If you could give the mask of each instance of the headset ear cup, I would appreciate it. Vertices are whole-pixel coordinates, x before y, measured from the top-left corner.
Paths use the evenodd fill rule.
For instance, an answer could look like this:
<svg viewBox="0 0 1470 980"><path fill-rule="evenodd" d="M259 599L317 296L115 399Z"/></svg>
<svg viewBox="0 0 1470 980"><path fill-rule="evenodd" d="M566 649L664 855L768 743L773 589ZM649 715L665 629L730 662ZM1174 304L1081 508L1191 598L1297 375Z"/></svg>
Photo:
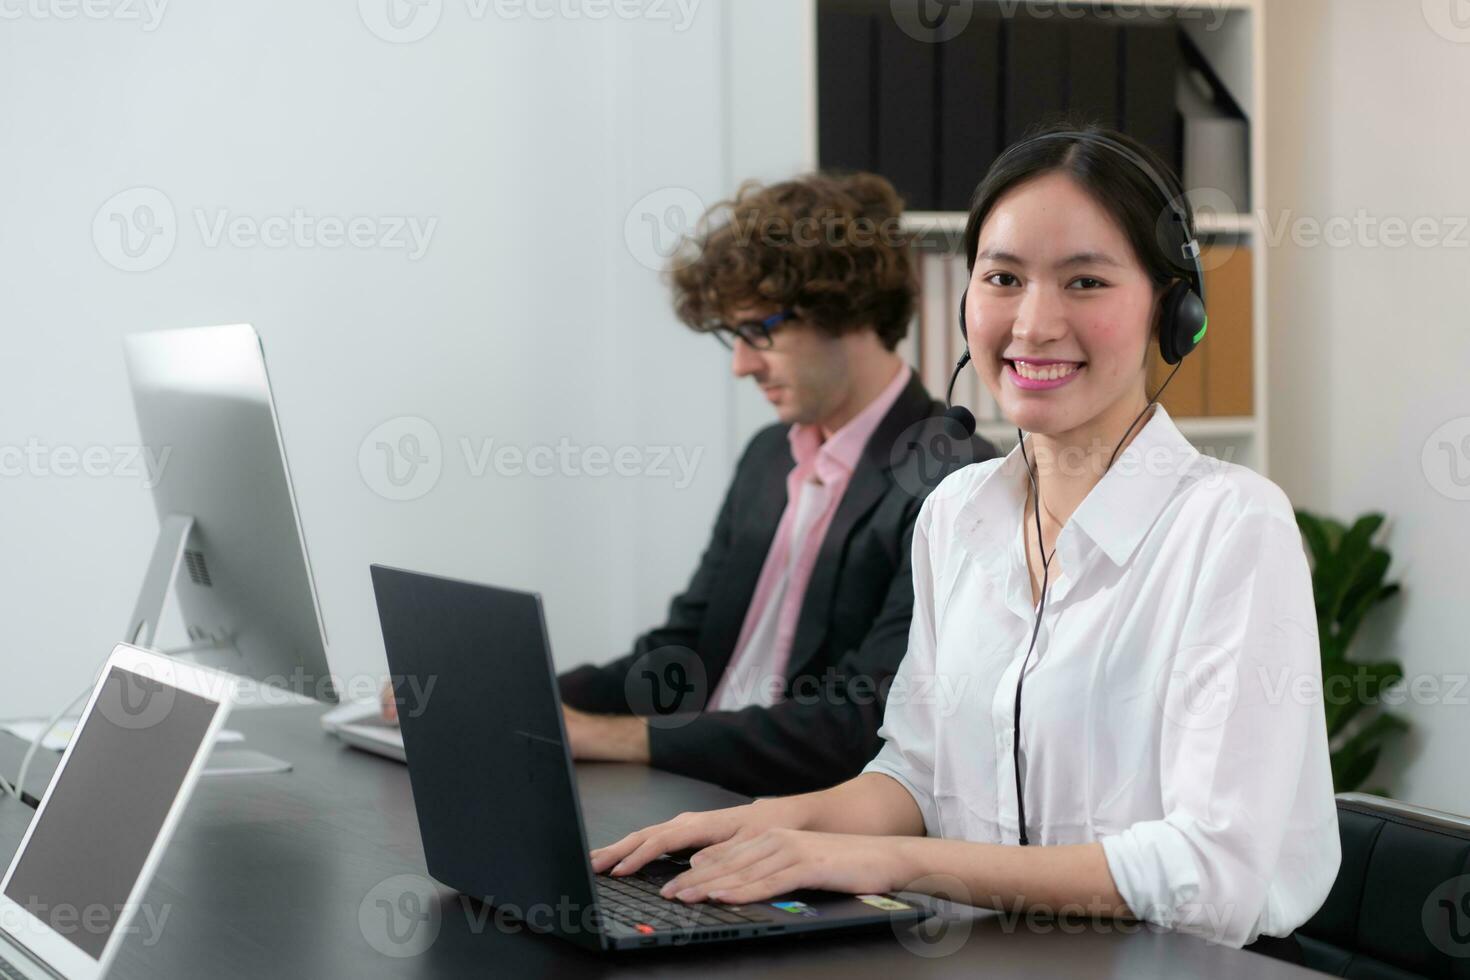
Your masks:
<svg viewBox="0 0 1470 980"><path fill-rule="evenodd" d="M962 294L959 306L959 324L962 337L968 347L968 341L966 317L966 308L968 288Z"/></svg>
<svg viewBox="0 0 1470 980"><path fill-rule="evenodd" d="M1159 330L1159 344L1161 356L1168 365L1176 365L1197 346L1197 341L1207 321L1203 303L1187 281L1179 280L1171 285L1161 304Z"/></svg>

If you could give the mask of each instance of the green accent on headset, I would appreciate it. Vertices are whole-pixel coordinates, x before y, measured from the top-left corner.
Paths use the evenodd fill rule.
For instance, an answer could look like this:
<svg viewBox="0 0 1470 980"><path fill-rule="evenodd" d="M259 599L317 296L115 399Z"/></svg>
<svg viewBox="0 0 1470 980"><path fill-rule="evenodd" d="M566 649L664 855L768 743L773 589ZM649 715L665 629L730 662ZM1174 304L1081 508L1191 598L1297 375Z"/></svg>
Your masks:
<svg viewBox="0 0 1470 980"><path fill-rule="evenodd" d="M1193 343L1198 344L1205 335L1208 328L1208 318L1206 318L1199 332L1193 337Z"/></svg>

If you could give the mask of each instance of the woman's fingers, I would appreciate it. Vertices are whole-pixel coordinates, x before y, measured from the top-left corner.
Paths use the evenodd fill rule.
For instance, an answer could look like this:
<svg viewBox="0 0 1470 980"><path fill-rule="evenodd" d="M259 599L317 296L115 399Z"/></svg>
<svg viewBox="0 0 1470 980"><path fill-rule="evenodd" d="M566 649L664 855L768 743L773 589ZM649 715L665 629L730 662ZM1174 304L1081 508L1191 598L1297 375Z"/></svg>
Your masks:
<svg viewBox="0 0 1470 980"><path fill-rule="evenodd" d="M722 811L706 814L683 814L668 822L636 832L611 845L591 852L592 866L595 873L608 872L620 876L632 873L663 854L722 841L734 833L736 826Z"/></svg>
<svg viewBox="0 0 1470 980"><path fill-rule="evenodd" d="M710 894L708 899L730 905L739 905L753 903L809 886L805 880L806 870L802 864L788 866L769 875L739 886L715 889Z"/></svg>
<svg viewBox="0 0 1470 980"><path fill-rule="evenodd" d="M589 854L594 873L601 873L620 861L642 844L649 835L657 831L658 827L651 827L630 833L621 839L603 847L594 849Z"/></svg>
<svg viewBox="0 0 1470 980"><path fill-rule="evenodd" d="M757 857L754 852L747 855L751 860L736 860L719 872L708 876L703 881L691 881L679 887L671 897L684 902L701 902L716 894L720 894L766 879L796 862L798 858L788 851L782 850Z"/></svg>
<svg viewBox="0 0 1470 980"><path fill-rule="evenodd" d="M660 892L663 897L671 899L692 888L707 888L710 882L726 877L782 852L790 853L791 835L784 831L774 831L753 836L741 841L732 841L723 846L719 857L703 861L666 883Z"/></svg>

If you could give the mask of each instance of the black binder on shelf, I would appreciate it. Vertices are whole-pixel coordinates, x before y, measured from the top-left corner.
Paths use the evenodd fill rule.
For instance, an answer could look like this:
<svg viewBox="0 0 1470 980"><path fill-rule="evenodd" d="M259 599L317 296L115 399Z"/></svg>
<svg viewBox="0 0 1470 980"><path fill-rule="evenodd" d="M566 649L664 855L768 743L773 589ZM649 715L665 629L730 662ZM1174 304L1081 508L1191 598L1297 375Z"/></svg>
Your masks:
<svg viewBox="0 0 1470 980"><path fill-rule="evenodd" d="M1064 30L1067 48L1068 114L1076 121L1116 128L1120 120L1120 82L1119 69L1122 32L1116 22L1096 17L1088 17L1065 22Z"/></svg>
<svg viewBox="0 0 1470 980"><path fill-rule="evenodd" d="M997 11L977 7L965 30L944 44L936 45L939 77L938 110L938 209L949 211L967 211L974 188L1002 149L1002 119L999 111L1002 82L1001 47L1001 20Z"/></svg>
<svg viewBox="0 0 1470 980"><path fill-rule="evenodd" d="M1055 120L1066 115L1068 108L1067 74L1068 54L1068 33L1054 20L1016 16L1006 19L1006 60L1004 108L1006 146L1017 142L1039 123Z"/></svg>
<svg viewBox="0 0 1470 980"><path fill-rule="evenodd" d="M937 44L908 34L886 0L818 0L818 135L821 167L875 171L892 181L911 210L966 210L974 187L1001 150L1040 124L1065 119L1117 128L1137 138L1177 171L1182 165L1183 129L1175 92L1185 59L1182 33L1177 21L1127 21L1101 16L1034 16L1023 6L1004 14L1003 5L974 3L963 31Z"/></svg>
<svg viewBox="0 0 1470 980"><path fill-rule="evenodd" d="M936 208L937 163L936 146L936 44L913 37L900 26L896 18L889 16L878 20L878 121L876 170L892 182L909 210L929 211Z"/></svg>
<svg viewBox="0 0 1470 980"><path fill-rule="evenodd" d="M1122 129L1156 152L1161 159L1177 170L1181 165L1181 136L1179 115L1176 103L1177 81L1182 60L1178 26L1174 24L1144 23L1132 25L1124 34Z"/></svg>
<svg viewBox="0 0 1470 980"><path fill-rule="evenodd" d="M877 123L877 18L873 13L822 3L818 9L817 49L818 67L818 154L822 168L871 171L876 169Z"/></svg>

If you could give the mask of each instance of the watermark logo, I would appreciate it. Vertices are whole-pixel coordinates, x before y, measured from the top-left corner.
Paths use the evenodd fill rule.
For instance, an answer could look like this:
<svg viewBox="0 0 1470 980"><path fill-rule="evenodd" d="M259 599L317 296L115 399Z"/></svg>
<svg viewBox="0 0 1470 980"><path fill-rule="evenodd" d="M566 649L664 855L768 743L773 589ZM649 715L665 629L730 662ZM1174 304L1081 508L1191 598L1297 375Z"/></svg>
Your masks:
<svg viewBox="0 0 1470 980"><path fill-rule="evenodd" d="M420 875L406 874L388 878L372 888L360 903L358 921L361 934L374 949L385 956L396 958L408 958L420 955L431 947L439 935L442 919L436 888L432 881Z"/></svg>
<svg viewBox="0 0 1470 980"><path fill-rule="evenodd" d="M383 40L392 43L411 43L422 39L432 32L438 24L442 14L443 0L358 0L359 13L364 24L371 33Z"/></svg>
<svg viewBox="0 0 1470 980"><path fill-rule="evenodd" d="M17 21L24 19L39 21L69 21L79 18L94 21L136 22L146 34L155 31L161 23L168 0L0 0L0 20Z"/></svg>
<svg viewBox="0 0 1470 980"><path fill-rule="evenodd" d="M1199 21L1201 30L1213 32L1220 29L1226 21L1234 0L1178 0L1166 6L1147 3L1128 3L1100 5L1090 0L996 0L1002 19L1014 19L1024 13L1026 19L1043 21L1057 19L1073 21L1087 19L1103 21L1136 22L1145 19L1161 22Z"/></svg>
<svg viewBox="0 0 1470 980"><path fill-rule="evenodd" d="M455 440L466 475L472 479L501 478L633 478L670 481L675 490L685 490L693 483L704 454L704 446L660 445L607 445L574 443L570 438L523 445L461 435ZM442 474L445 456L438 431L429 420L415 416L401 416L381 424L365 437L358 449L359 469L368 488L389 500L414 500L431 492Z"/></svg>
<svg viewBox="0 0 1470 980"><path fill-rule="evenodd" d="M403 252L409 261L417 261L425 255L438 225L438 217L395 214L346 216L312 213L299 206L283 213L259 215L238 212L226 207L192 207L187 214L203 248L334 250L345 248ZM105 262L124 272L147 272L160 266L172 255L181 233L178 214L170 198L158 188L138 186L120 192L104 202L93 217L93 243Z"/></svg>
<svg viewBox="0 0 1470 980"><path fill-rule="evenodd" d="M1155 696L1166 718L1180 728L1193 731L1209 730L1223 726L1234 710L1239 698L1238 674L1232 655L1222 647L1210 645L1183 648L1159 675L1155 688Z"/></svg>
<svg viewBox="0 0 1470 980"><path fill-rule="evenodd" d="M359 446L358 457L359 470L369 489L388 500L401 501L415 500L426 495L438 484L442 471L443 457L441 441L437 429L428 420L414 416L400 416L383 422L367 434Z"/></svg>
<svg viewBox="0 0 1470 980"><path fill-rule="evenodd" d="M624 21L670 22L675 33L687 31L692 24L701 0L464 0L464 15L469 21L480 22L492 17L498 21L528 20L538 22L602 21L611 18ZM358 0L360 16L368 30L380 39L397 44L421 41L437 28L443 14L443 0Z"/></svg>
<svg viewBox="0 0 1470 980"><path fill-rule="evenodd" d="M1185 271L1192 269L1193 259L1180 251L1182 234L1178 227L1177 207L1192 214L1196 228L1223 228L1227 220L1234 219L1242 210L1240 204L1228 193L1217 188L1201 187L1188 190L1183 198L1176 198L1160 217L1156 229L1158 240L1168 254ZM1198 259L1201 269L1207 273L1225 266L1239 249L1237 235L1211 236L1207 249L1203 247Z"/></svg>
<svg viewBox="0 0 1470 980"><path fill-rule="evenodd" d="M1427 23L1436 34L1450 41L1461 44L1470 43L1470 0L1422 0L1423 15Z"/></svg>
<svg viewBox="0 0 1470 980"><path fill-rule="evenodd" d="M1434 947L1446 955L1458 958L1470 957L1470 875L1461 875L1443 882L1428 895L1421 909L1421 923L1426 936Z"/></svg>
<svg viewBox="0 0 1470 980"><path fill-rule="evenodd" d="M642 716L650 727L668 729L681 728L705 709L709 691L704 663L694 651L682 646L665 646L648 652L637 658L627 672L624 685L626 700L633 714Z"/></svg>
<svg viewBox="0 0 1470 980"><path fill-rule="evenodd" d="M969 23L973 14L974 0L890 0L890 13L898 27L911 38L926 43L940 43L951 40L963 32Z"/></svg>
<svg viewBox="0 0 1470 980"><path fill-rule="evenodd" d="M890 470L898 486L913 497L921 498L934 491L947 476L959 469L982 460L981 443L968 437L959 423L945 416L932 416L904 428L889 449Z"/></svg>
<svg viewBox="0 0 1470 980"><path fill-rule="evenodd" d="M1435 430L1424 443L1421 456L1421 464L1426 478L1433 489L1449 499L1462 501L1470 500L1470 416L1463 416L1448 421Z"/></svg>
<svg viewBox="0 0 1470 980"><path fill-rule="evenodd" d="M178 225L173 205L167 195L154 187L139 186L120 191L103 203L94 216L92 232L94 244L101 258L124 272L145 272L158 267L172 255L178 236Z"/></svg>
<svg viewBox="0 0 1470 980"><path fill-rule="evenodd" d="M162 482L172 451L171 445L158 450L148 446L128 445L106 446L47 445L32 436L24 445L0 444L0 477L73 478L80 476L92 478L124 478L139 479L144 489L152 490Z"/></svg>
<svg viewBox="0 0 1470 980"><path fill-rule="evenodd" d="M141 662L124 669L115 669L105 681L102 690L97 696L96 709L105 719L118 728L130 731L138 731L152 728L167 719L174 707L177 683L172 662L164 658L156 662Z"/></svg>
<svg viewBox="0 0 1470 980"><path fill-rule="evenodd" d="M939 958L953 954L965 945L973 929L974 919L970 892L960 878L946 874L934 874L925 876L910 884L907 890L928 895L927 909L932 915L912 926L896 918L893 923L895 935L901 945L915 955L929 959Z"/></svg>
<svg viewBox="0 0 1470 980"><path fill-rule="evenodd" d="M681 187L665 187L646 194L630 208L624 222L624 241L631 255L644 267L653 271L661 271L687 264L693 255L680 258L680 246L693 232L706 207L702 199L690 189Z"/></svg>

